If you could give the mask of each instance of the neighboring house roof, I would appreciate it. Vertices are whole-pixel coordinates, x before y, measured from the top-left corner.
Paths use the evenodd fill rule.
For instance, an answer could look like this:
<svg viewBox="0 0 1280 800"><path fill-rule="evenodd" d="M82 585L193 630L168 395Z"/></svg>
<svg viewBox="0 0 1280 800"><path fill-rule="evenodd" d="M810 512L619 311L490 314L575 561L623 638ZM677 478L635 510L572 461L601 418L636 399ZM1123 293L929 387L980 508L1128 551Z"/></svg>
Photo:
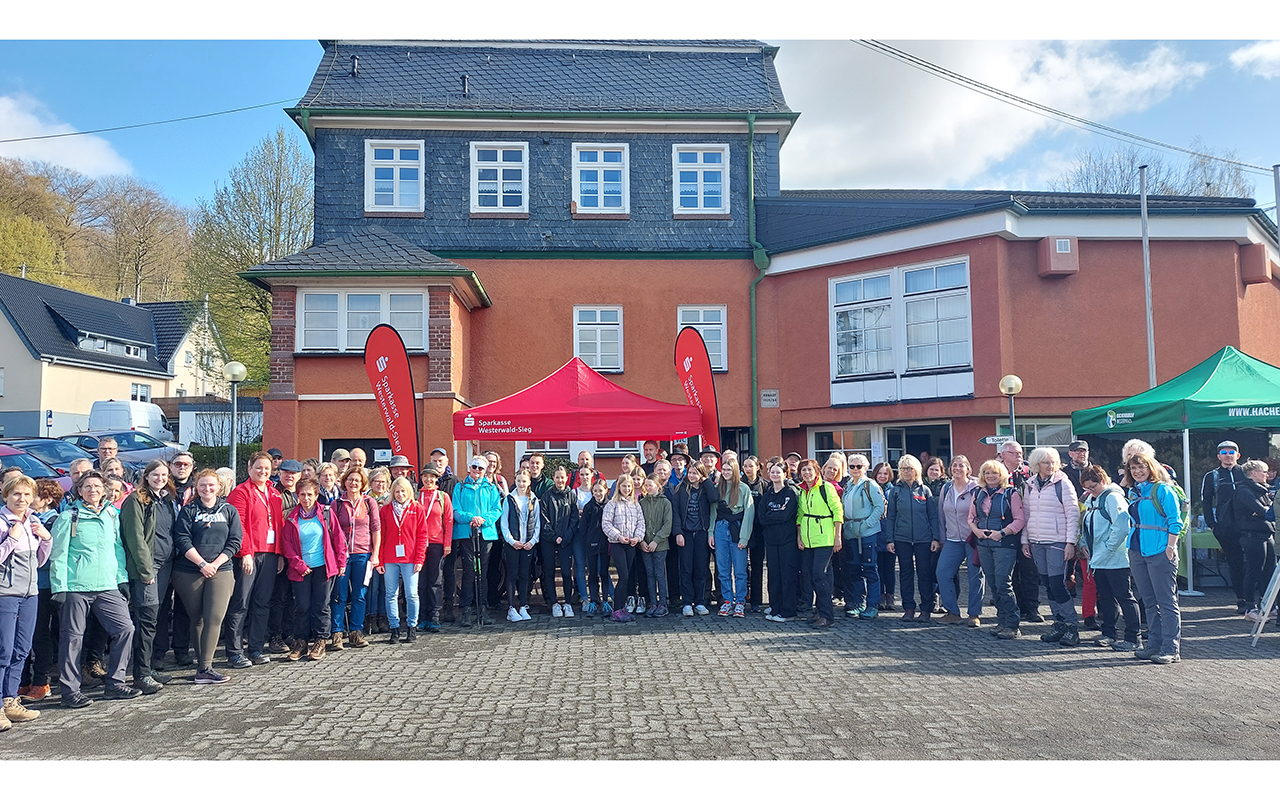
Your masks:
<svg viewBox="0 0 1280 800"><path fill-rule="evenodd" d="M503 42L377 42L325 41L322 59L309 88L293 113L312 108L568 112L789 113L772 59L777 49L755 40L640 41L552 40Z"/></svg>
<svg viewBox="0 0 1280 800"><path fill-rule="evenodd" d="M73 362L94 368L145 375L168 376L167 364L158 356L152 313L144 308L81 293L6 274L0 274L0 308L33 357ZM88 334L146 347L148 356L144 359L79 348L78 340Z"/></svg>
<svg viewBox="0 0 1280 800"><path fill-rule="evenodd" d="M389 276L398 274L420 276L456 277L465 279L475 291L478 301L486 307L491 304L475 273L465 266L437 256L375 225L371 225L283 258L252 267L240 275L260 286L269 285L263 278L286 277L308 274Z"/></svg>
<svg viewBox="0 0 1280 800"><path fill-rule="evenodd" d="M200 312L200 305L189 301L169 301L167 302L139 303L137 307L150 311L152 315L155 337L155 344L159 361L164 364L168 364L187 335L192 323Z"/></svg>
<svg viewBox="0 0 1280 800"><path fill-rule="evenodd" d="M771 252L785 252L942 220L947 218L1006 208L1022 214L1138 214L1141 199L1136 195L968 190L853 189L849 190L783 190L779 197L757 198L757 239ZM1255 217L1274 235L1275 227L1252 199L1219 197L1149 196L1148 207L1150 214L1247 214Z"/></svg>

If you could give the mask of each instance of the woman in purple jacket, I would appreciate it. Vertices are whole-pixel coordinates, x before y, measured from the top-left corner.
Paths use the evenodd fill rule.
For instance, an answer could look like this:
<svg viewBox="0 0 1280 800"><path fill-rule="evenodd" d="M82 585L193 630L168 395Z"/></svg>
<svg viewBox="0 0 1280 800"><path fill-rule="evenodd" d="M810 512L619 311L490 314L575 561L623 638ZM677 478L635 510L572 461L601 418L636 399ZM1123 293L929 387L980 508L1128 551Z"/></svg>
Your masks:
<svg viewBox="0 0 1280 800"><path fill-rule="evenodd" d="M22 670L30 650L36 621L39 591L37 570L48 561L51 547L51 536L30 508L36 493L36 485L33 479L19 473L5 481L2 492L5 505L0 511L0 687L3 693L3 712L0 716L0 730L8 730L13 722L31 721L40 715L38 711L24 708L18 698Z"/></svg>

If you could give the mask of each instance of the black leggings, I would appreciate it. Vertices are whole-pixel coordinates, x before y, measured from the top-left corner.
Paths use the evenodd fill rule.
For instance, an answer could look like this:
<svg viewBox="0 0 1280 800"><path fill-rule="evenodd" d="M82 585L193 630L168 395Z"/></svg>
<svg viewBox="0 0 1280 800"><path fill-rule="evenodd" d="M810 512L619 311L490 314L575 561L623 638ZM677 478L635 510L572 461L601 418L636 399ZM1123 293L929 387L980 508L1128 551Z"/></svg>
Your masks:
<svg viewBox="0 0 1280 800"><path fill-rule="evenodd" d="M636 546L617 543L610 543L609 547L612 560L618 576L617 586L619 587L617 594L619 603L615 604L615 611L619 608L625 596L624 592L632 572L632 568L635 560Z"/></svg>
<svg viewBox="0 0 1280 800"><path fill-rule="evenodd" d="M1241 534L1239 541L1243 557L1243 586L1241 593L1250 609L1259 608L1261 596L1270 582L1275 565L1276 557L1272 537L1262 538L1248 534Z"/></svg>
<svg viewBox="0 0 1280 800"><path fill-rule="evenodd" d="M530 576L533 554L533 550L517 549L504 542L502 553L505 566L505 581L509 607L519 609L528 605L530 586Z"/></svg>

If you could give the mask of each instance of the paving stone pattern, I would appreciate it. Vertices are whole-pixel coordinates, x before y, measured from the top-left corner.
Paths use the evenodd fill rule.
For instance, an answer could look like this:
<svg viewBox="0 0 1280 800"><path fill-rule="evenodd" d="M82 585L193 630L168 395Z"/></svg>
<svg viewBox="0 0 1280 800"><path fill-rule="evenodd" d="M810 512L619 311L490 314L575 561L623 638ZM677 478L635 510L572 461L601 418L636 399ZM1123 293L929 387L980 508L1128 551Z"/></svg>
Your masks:
<svg viewBox="0 0 1280 800"><path fill-rule="evenodd" d="M1023 641L997 641L984 629L905 623L892 614L871 622L840 619L830 632L817 632L802 623L776 624L752 614L746 620L671 617L622 625L595 618L553 619L535 607L535 621L464 630L452 626L413 645L386 646L383 634L369 648L331 653L320 663L278 661L238 672L223 686L195 686L191 670L174 670L175 680L157 696L63 711L54 697L33 705L45 714L0 735L0 758L219 759L424 759L433 758L678 759L943 759L1280 758L1273 688L1280 678L1280 635L1269 628L1256 649L1249 646L1250 624L1235 614L1227 594L1218 589L1184 607L1184 661L1161 667L1092 645L1096 632L1074 649L1039 642L1048 625L1025 625Z"/></svg>

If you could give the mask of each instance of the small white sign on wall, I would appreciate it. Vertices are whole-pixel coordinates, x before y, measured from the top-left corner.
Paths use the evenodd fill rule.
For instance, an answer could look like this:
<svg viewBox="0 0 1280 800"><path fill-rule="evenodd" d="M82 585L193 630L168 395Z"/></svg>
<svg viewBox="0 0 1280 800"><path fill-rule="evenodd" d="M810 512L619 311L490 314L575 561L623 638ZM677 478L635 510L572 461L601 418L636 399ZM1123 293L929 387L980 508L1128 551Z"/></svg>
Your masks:
<svg viewBox="0 0 1280 800"><path fill-rule="evenodd" d="M779 408L779 389L762 389L760 392L760 408Z"/></svg>
<svg viewBox="0 0 1280 800"><path fill-rule="evenodd" d="M392 456L392 449L374 449L374 461L377 463L384 463L389 462Z"/></svg>
<svg viewBox="0 0 1280 800"><path fill-rule="evenodd" d="M871 446L871 460L873 465L884 461L884 447L882 441L872 441Z"/></svg>

